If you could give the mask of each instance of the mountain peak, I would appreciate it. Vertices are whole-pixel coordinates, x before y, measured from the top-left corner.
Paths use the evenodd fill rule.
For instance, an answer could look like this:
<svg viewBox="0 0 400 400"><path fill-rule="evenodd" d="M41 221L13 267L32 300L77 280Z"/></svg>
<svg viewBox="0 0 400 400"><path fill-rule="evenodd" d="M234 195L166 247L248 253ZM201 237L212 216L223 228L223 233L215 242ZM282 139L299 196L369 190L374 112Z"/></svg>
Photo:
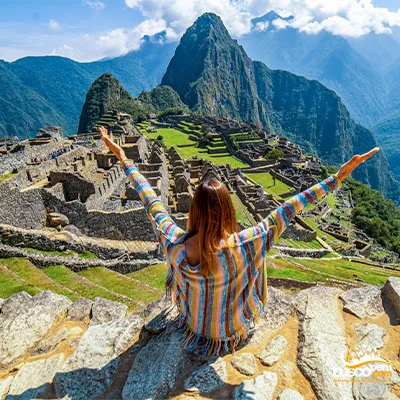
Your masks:
<svg viewBox="0 0 400 400"><path fill-rule="evenodd" d="M295 17L291 16L287 17L283 17L275 12L276 11L271 10L271 11L264 15L260 17L252 19L253 26L254 25L258 24L256 23L261 23L272 22L277 19L281 19L287 21L289 21L293 19Z"/></svg>

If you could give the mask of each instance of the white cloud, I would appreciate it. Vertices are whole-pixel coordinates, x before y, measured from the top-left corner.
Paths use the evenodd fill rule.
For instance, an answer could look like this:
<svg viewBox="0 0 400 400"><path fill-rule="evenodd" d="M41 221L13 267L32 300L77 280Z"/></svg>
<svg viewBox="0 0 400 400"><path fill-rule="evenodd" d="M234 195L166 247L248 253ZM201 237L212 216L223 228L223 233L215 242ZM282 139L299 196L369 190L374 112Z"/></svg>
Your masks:
<svg viewBox="0 0 400 400"><path fill-rule="evenodd" d="M254 27L254 30L258 32L261 32L267 30L269 26L269 22L267 21L265 22L257 22Z"/></svg>
<svg viewBox="0 0 400 400"><path fill-rule="evenodd" d="M52 19L51 19L48 24L48 25L50 29L51 30L56 31L60 29L60 24L54 20Z"/></svg>
<svg viewBox="0 0 400 400"><path fill-rule="evenodd" d="M236 37L249 33L251 29L251 19L263 15L269 11L274 10L284 17L292 15L296 18L290 21L274 20L273 24L276 29L283 29L290 26L311 34L325 30L335 34L346 36L360 36L371 32L382 33L390 33L393 26L400 26L400 11L392 12L385 8L374 7L371 0L177 0L173 1L167 0L124 0L128 8L137 9L146 17L150 19L164 20L167 26L172 29L178 38L203 12L214 12L220 15L231 34ZM253 29L258 31L268 29L268 23L259 22Z"/></svg>
<svg viewBox="0 0 400 400"><path fill-rule="evenodd" d="M83 0L83 3L89 6L94 9L99 11L105 8L105 4L102 2L98 0Z"/></svg>

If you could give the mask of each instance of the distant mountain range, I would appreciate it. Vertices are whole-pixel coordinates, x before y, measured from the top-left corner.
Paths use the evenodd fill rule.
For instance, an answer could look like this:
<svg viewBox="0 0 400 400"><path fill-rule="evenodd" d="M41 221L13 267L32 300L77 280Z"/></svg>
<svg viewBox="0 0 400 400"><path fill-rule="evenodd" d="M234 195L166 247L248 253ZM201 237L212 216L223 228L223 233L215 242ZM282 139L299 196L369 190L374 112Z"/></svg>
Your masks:
<svg viewBox="0 0 400 400"><path fill-rule="evenodd" d="M356 122L372 130L376 135L378 142L386 152L391 166L396 175L400 180L400 44L395 35L373 33L357 38L345 38L333 35L324 31L316 35L310 35L289 27L280 30L275 27L274 20L288 20L271 11L263 17L253 20L253 27L261 26L265 30L255 29L248 35L242 37L240 41L250 57L263 62L273 69L283 69L319 81L329 88L335 90L349 110Z"/></svg>
<svg viewBox="0 0 400 400"><path fill-rule="evenodd" d="M192 110L208 114L226 116L246 120L285 136L297 143L305 150L319 155L326 164L339 165L356 153L362 153L378 145L372 132L354 122L338 95L318 82L280 70L272 70L260 61L253 62L236 40L232 39L219 17L214 14L204 14L184 34L162 80L162 84L171 86ZM390 171L388 163L383 153L379 154L356 171L355 176L386 194L396 198L400 192L399 185Z"/></svg>
<svg viewBox="0 0 400 400"><path fill-rule="evenodd" d="M253 62L238 42L232 39L218 17L208 14L200 18L184 35L178 47L176 43L163 44L163 34L145 38L141 49L121 57L88 63L79 63L63 57L27 57L11 63L0 61L0 136L16 135L23 139L34 135L38 129L46 125L62 125L66 134L77 133L79 118L88 90L93 82L104 73L111 73L132 96L138 96L142 90L149 90L161 82L174 88L186 105L195 110L245 119L287 136L307 150L316 153L327 163L338 165L355 152L361 152L376 144L373 134L362 126L372 129L388 155L392 168L400 177L400 136L398 129L400 118L400 60L395 59L400 45L394 38L386 35L371 35L357 39L347 40L324 32L318 35L308 35L291 28L276 30L272 21L282 18L273 12L253 21L254 25L261 24L264 30L254 30L239 41L252 58L264 62ZM398 200L398 186L389 170L386 157L382 153L370 164L357 172L359 178ZM311 81L278 69L284 69L321 82L341 96L344 102L334 93L316 81ZM153 100L147 95L142 97L142 102ZM168 97L172 93L162 90Z"/></svg>
<svg viewBox="0 0 400 400"><path fill-rule="evenodd" d="M17 135L21 140L34 136L41 127L49 125L58 125L62 126L66 134L75 134L78 129L79 118L85 98L87 92L94 80L104 73L109 72L118 79L125 88L133 96L139 95L142 90L150 90L159 83L176 48L176 44L160 44L160 35L151 38L145 37L145 41L141 49L118 58L88 63L79 63L66 58L53 56L39 57L26 57L11 63L0 61L0 137Z"/></svg>

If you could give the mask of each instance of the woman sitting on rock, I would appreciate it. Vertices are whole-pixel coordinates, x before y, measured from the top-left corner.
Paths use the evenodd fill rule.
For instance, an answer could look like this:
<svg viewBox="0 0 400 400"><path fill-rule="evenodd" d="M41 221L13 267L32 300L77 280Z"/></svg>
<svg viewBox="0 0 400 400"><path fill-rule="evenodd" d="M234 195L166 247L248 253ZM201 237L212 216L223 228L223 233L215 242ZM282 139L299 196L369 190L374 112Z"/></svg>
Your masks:
<svg viewBox="0 0 400 400"><path fill-rule="evenodd" d="M180 327L185 330L186 336L185 347L190 350L196 349L202 355L218 355L223 350L233 352L240 341L246 339L260 311L265 311L267 306L267 280L266 257L269 251L299 211L340 187L342 182L358 166L380 149L376 148L363 155L357 155L341 167L337 173L292 198L284 203L263 220L253 227L240 231L237 222L236 215L228 189L223 183L215 179L205 180L197 187L190 207L187 230L180 229L170 216L150 185L132 161L127 159L123 150L113 140L112 136L108 136L105 128L101 127L99 133L107 146L119 160L122 168L143 202L145 209L163 249L168 266L166 281L167 294L173 298L179 310Z"/></svg>

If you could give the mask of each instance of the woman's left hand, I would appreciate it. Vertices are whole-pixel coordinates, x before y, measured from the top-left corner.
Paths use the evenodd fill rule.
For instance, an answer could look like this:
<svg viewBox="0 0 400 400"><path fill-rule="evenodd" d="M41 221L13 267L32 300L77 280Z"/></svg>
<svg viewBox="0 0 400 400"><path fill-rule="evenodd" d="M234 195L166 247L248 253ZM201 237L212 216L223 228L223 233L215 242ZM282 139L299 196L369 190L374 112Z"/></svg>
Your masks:
<svg viewBox="0 0 400 400"><path fill-rule="evenodd" d="M127 158L123 149L118 145L114 142L112 134L108 134L106 127L100 126L98 129L101 137L106 145L113 154L117 157L119 161L125 160Z"/></svg>

